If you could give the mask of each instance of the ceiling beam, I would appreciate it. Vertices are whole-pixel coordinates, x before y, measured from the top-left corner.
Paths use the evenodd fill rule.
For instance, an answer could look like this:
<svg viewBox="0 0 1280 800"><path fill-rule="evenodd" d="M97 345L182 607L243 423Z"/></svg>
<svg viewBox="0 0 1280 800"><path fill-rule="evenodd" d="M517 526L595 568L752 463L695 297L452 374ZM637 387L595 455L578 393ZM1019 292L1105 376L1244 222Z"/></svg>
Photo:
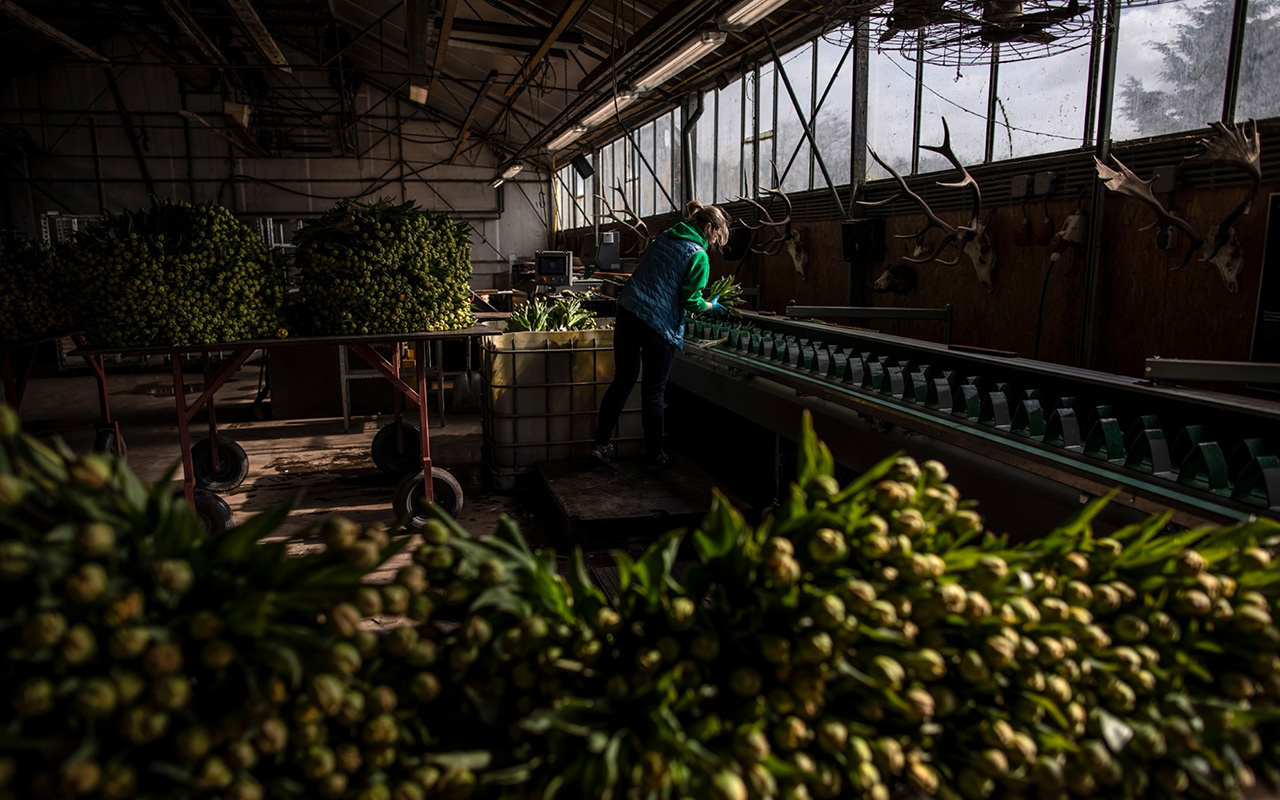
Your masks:
<svg viewBox="0 0 1280 800"><path fill-rule="evenodd" d="M243 129L238 127L224 128L216 126L206 118L194 112L185 109L181 109L177 112L183 117L206 127L221 139L233 147L253 157L266 157L270 154L254 141Z"/></svg>
<svg viewBox="0 0 1280 800"><path fill-rule="evenodd" d="M229 63L221 51L185 7L177 0L159 0L162 6L182 31L196 46L200 52L210 63L219 67L226 67Z"/></svg>
<svg viewBox="0 0 1280 800"><path fill-rule="evenodd" d="M456 147L448 162L451 166L462 152L470 136L470 127L473 122L478 111L491 89L499 74L497 70L491 70L478 92L462 124Z"/></svg>
<svg viewBox="0 0 1280 800"><path fill-rule="evenodd" d="M36 32L82 59L107 63L108 59L96 51L86 46L17 5L13 0L0 0L0 11L22 26Z"/></svg>
<svg viewBox="0 0 1280 800"><path fill-rule="evenodd" d="M408 92L410 99L420 105L425 104L430 84L427 78L429 39L435 28L428 23L432 18L436 0L405 0L408 70L410 76Z"/></svg>
<svg viewBox="0 0 1280 800"><path fill-rule="evenodd" d="M443 67L449 40L452 34L452 29L457 8L458 0L445 0L438 37L436 43L436 51L431 76L430 88L434 88L438 83Z"/></svg>
<svg viewBox="0 0 1280 800"><path fill-rule="evenodd" d="M100 0L100 4L111 10L119 18L125 20L126 24L140 37L140 44L163 62L169 64L174 73L181 79L202 90L208 90L217 84L217 73L208 67L192 64L165 41L137 14L128 8L119 0Z"/></svg>
<svg viewBox="0 0 1280 800"><path fill-rule="evenodd" d="M278 45L253 7L249 0L223 0L224 4L237 19L263 57L271 64L285 72L291 72L288 62Z"/></svg>
<svg viewBox="0 0 1280 800"><path fill-rule="evenodd" d="M534 69L572 22L583 5L591 0L568 0L557 19L536 50L526 59L520 71L508 86L505 92L506 97L511 98L518 92L532 73Z"/></svg>

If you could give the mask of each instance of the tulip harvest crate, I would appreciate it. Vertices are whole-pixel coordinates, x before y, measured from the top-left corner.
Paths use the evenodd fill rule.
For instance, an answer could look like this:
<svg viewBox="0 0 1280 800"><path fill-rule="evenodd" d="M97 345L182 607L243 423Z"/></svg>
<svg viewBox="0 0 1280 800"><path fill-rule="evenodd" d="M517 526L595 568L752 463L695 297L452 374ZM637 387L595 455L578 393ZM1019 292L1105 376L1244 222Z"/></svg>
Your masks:
<svg viewBox="0 0 1280 800"><path fill-rule="evenodd" d="M483 338L485 459L495 488L503 490L516 488L536 464L587 457L594 437L597 411L614 374L613 331L598 329L566 332L518 332ZM639 455L643 450L638 385L627 400L613 441L620 456Z"/></svg>

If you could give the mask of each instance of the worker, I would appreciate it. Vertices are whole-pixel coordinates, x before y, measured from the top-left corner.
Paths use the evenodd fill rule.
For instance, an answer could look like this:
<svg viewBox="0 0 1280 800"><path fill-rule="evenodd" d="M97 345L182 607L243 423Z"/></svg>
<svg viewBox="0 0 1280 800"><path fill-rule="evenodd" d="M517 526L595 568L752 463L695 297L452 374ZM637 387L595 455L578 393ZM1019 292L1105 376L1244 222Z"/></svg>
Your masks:
<svg viewBox="0 0 1280 800"><path fill-rule="evenodd" d="M728 242L730 219L722 209L713 205L706 206L695 200L687 203L685 219L652 240L626 286L620 291L614 335L615 375L601 403L591 457L605 464L612 460L616 451L610 440L626 401L643 369L641 384L641 416L645 442L646 467L659 470L671 462L662 447L666 383L676 349L682 348L685 312L724 313L717 296L708 301L701 296L709 275L708 249L719 250Z"/></svg>

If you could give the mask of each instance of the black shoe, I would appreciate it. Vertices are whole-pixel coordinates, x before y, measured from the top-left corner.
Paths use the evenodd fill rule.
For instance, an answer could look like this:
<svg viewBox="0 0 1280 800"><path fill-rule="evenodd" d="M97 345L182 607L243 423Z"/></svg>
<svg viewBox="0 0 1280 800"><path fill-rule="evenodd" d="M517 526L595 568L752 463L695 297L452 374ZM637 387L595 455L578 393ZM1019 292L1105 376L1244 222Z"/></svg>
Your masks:
<svg viewBox="0 0 1280 800"><path fill-rule="evenodd" d="M613 459L616 449L611 443L606 444L597 444L593 445L590 451L590 456L594 459L602 464L609 464Z"/></svg>
<svg viewBox="0 0 1280 800"><path fill-rule="evenodd" d="M660 471L668 467L672 464L672 460L665 452L661 452L657 455L646 459L645 468L652 472Z"/></svg>

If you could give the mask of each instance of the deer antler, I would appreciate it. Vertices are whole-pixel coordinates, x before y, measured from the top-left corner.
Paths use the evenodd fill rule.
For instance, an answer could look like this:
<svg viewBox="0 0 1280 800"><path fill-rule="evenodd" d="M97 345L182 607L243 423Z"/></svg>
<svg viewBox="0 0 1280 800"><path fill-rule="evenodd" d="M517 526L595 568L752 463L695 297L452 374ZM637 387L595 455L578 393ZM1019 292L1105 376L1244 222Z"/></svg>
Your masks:
<svg viewBox="0 0 1280 800"><path fill-rule="evenodd" d="M1191 240L1191 244L1180 266L1185 266L1190 260L1195 251L1204 244L1204 239L1190 224L1180 217L1166 210L1162 203L1155 197L1150 188L1151 180L1143 180L1139 178L1112 153L1111 158L1118 169L1109 168L1094 156L1098 176L1109 190L1136 198L1153 209L1157 217L1155 226L1162 229L1176 227L1188 234Z"/></svg>
<svg viewBox="0 0 1280 800"><path fill-rule="evenodd" d="M792 205L788 196L778 188L768 188L762 187L762 191L782 200L786 208L785 217L775 220L769 211L762 205L753 199L743 196L738 197L759 211L761 221L754 225L744 220L740 223L749 230L758 231L767 227L775 229L771 238L763 243L752 245L751 251L760 254L772 256L778 254L791 234Z"/></svg>
<svg viewBox="0 0 1280 800"><path fill-rule="evenodd" d="M1185 158L1184 162L1199 159L1206 164L1223 164L1241 168L1248 172L1251 178L1251 188L1241 203L1228 214L1213 232L1213 239L1205 249L1205 260L1213 260L1218 253L1231 239L1231 228L1240 217L1249 212L1260 186L1261 177L1260 156L1260 140L1255 120L1228 127L1220 122L1209 123L1214 131L1213 135L1198 142L1202 151Z"/></svg>
<svg viewBox="0 0 1280 800"><path fill-rule="evenodd" d="M924 227L913 233L894 235L899 239L921 239L929 230L936 229L944 231L945 235L936 247L927 255L916 257L904 257L904 260L913 263L926 263L934 259L950 244L956 241L960 235L958 229L941 220L921 197L910 188L903 177L890 165L881 158L872 148L868 147L868 151L876 162L886 169L899 183L901 191L886 199L878 201L856 201L861 205L870 207L886 205L904 194L913 200L924 211L927 221ZM949 263L953 265L958 262L959 254L955 260Z"/></svg>
<svg viewBox="0 0 1280 800"><path fill-rule="evenodd" d="M608 217L619 223L635 235L638 243L636 247L637 252L643 252L647 245L649 238L647 226L640 217L634 214L627 200L626 195L620 186L615 186L613 191L617 192L622 201L624 213L636 221L633 223L618 215L607 199L603 195L597 194L596 196L605 206Z"/></svg>

